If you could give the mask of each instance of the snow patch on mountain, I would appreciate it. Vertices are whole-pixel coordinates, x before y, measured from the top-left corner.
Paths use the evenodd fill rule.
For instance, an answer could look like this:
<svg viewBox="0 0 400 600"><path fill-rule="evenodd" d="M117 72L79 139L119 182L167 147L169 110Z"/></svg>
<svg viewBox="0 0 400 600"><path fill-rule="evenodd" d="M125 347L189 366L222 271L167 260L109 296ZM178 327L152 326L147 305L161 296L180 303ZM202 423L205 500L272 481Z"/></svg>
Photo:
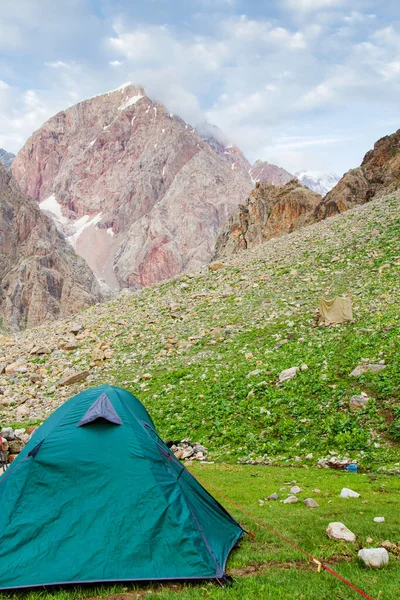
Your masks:
<svg viewBox="0 0 400 600"><path fill-rule="evenodd" d="M95 226L101 221L102 213L93 216L85 215L76 220L69 219L62 214L62 207L53 194L38 204L41 210L51 216L58 230L62 232L74 249L76 249L76 244L79 237L85 229L92 225Z"/></svg>
<svg viewBox="0 0 400 600"><path fill-rule="evenodd" d="M330 172L321 171L313 170L308 170L304 171L296 172L295 176L301 184L306 186L310 189L324 196L337 184L340 178L337 174Z"/></svg>
<svg viewBox="0 0 400 600"><path fill-rule="evenodd" d="M46 199L40 202L39 206L42 211L49 213L56 223L62 224L66 224L70 221L65 217L63 216L62 211L62 206L58 202L53 194Z"/></svg>
<svg viewBox="0 0 400 600"><path fill-rule="evenodd" d="M127 99L122 105L118 107L118 110L125 110L131 106L137 103L140 99L144 98L144 95L140 94L137 94L132 97Z"/></svg>

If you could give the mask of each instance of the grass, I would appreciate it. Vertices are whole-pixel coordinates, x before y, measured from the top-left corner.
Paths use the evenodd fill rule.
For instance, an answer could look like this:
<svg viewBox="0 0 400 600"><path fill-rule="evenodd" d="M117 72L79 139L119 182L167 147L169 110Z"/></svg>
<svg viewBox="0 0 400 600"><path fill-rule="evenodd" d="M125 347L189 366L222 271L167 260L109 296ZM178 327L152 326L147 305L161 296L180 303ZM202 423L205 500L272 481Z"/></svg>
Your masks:
<svg viewBox="0 0 400 600"><path fill-rule="evenodd" d="M316 567L302 554L239 511L211 488L216 488L297 544L303 549L329 565L336 571L376 599L385 600L397 600L400 596L400 561L398 555L390 553L389 566L379 570L368 569L356 558L360 547L377 547L386 539L400 544L400 524L398 518L400 483L399 477L383 475L352 474L312 468L306 469L228 465L195 465L190 467L191 472L200 478L211 491L241 523L243 527L255 533L255 538L244 536L239 549L233 551L228 562L228 570L233 576L233 585L222 589L216 584L178 585L174 588L158 586L107 586L83 588L71 588L58 591L37 591L0 596L1 599L52 600L73 600L77 598L126 593L133 600L137 594L165 600L198 600L203 599L222 600L257 599L350 600L360 596L326 572L317 573ZM283 499L287 496L291 481L296 481L303 491L299 495L300 500L309 497L316 499L320 506L316 509L307 508L301 501L293 505L285 505L278 501L270 501L260 506L258 500L277 491ZM357 535L356 544L331 541L324 532L331 521L341 521ZM343 499L338 496L343 487L350 487L362 495L357 499ZM385 516L386 522L379 525L372 520L376 516ZM312 493L315 488L321 489L321 494ZM374 538L372 544L366 541L368 537Z"/></svg>

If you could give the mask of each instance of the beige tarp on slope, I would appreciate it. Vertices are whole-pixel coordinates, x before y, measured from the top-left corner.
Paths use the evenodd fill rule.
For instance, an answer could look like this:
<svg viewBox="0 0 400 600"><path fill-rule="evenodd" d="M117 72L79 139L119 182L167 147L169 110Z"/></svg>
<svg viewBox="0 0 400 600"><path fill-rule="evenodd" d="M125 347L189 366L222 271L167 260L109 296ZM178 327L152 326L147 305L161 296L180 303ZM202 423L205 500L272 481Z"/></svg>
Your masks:
<svg viewBox="0 0 400 600"><path fill-rule="evenodd" d="M351 297L335 297L334 299L328 300L321 297L319 306L320 314L319 323L327 325L340 324L351 321L353 320L352 307L352 302Z"/></svg>

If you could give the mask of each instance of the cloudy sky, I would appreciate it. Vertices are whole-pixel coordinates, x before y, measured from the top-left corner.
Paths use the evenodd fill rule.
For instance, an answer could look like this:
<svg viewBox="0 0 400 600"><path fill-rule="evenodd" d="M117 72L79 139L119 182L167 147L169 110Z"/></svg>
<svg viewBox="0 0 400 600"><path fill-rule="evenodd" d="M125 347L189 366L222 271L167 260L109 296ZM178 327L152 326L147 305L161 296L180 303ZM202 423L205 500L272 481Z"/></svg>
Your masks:
<svg viewBox="0 0 400 600"><path fill-rule="evenodd" d="M293 172L303 169L322 169L341 173L360 163L364 154L379 137L391 133L400 127L400 3L396 0L2 0L0 15L0 147L16 152L35 129L56 112L90 96L111 90L128 81L143 85L151 97L162 102L193 125L206 121L216 124L239 146L251 161L260 158L280 165Z"/></svg>

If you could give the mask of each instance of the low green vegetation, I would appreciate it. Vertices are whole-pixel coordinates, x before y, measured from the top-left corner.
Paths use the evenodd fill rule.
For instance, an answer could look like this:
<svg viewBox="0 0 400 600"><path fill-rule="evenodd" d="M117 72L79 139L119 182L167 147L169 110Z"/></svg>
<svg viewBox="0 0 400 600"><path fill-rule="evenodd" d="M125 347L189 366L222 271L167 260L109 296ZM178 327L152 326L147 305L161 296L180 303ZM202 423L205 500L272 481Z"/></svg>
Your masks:
<svg viewBox="0 0 400 600"><path fill-rule="evenodd" d="M355 460L365 469L389 468L399 470L400 415L399 411L400 377L399 311L400 241L399 197L393 197L381 202L240 254L218 271L191 278L187 276L147 290L131 301L137 316L134 333L123 328L114 345L120 358L117 369L107 365L95 382L111 381L129 388L144 402L164 438L177 439L189 437L208 446L213 460L316 464L317 459L332 451ZM355 323L332 327L314 327L313 314L321 295L330 296L351 290ZM385 362L385 370L353 377L349 374L359 364ZM355 410L350 408L350 398L363 392L370 398L365 408ZM279 372L294 366L300 367L296 377L278 384ZM152 378L142 379L148 371ZM312 452L313 458L304 460Z"/></svg>

